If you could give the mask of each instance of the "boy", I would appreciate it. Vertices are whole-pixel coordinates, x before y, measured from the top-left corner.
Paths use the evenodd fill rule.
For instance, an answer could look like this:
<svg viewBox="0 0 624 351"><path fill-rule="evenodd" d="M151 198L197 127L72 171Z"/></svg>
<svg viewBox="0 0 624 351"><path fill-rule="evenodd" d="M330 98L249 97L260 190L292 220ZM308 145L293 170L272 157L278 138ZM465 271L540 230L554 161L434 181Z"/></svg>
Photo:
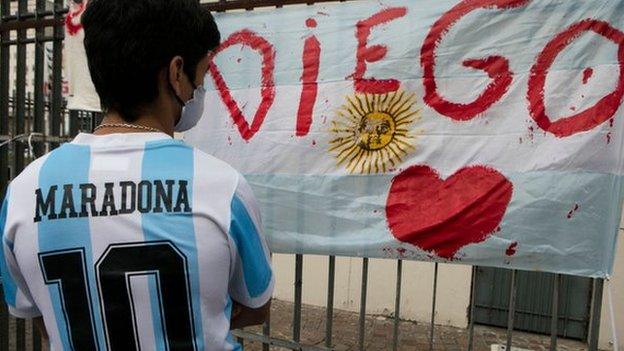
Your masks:
<svg viewBox="0 0 624 351"><path fill-rule="evenodd" d="M274 281L269 261L269 251L261 232L260 217L252 192L242 176L226 164L173 138L174 131L182 132L195 126L203 111L203 80L209 65L209 53L219 45L219 33L212 16L194 0L91 0L82 17L89 68L106 116L94 134L80 134L72 141L34 162L11 183L0 216L3 256L0 262L6 299L11 313L20 318L33 318L40 325L53 350L240 350L229 329L263 323L269 308Z"/></svg>

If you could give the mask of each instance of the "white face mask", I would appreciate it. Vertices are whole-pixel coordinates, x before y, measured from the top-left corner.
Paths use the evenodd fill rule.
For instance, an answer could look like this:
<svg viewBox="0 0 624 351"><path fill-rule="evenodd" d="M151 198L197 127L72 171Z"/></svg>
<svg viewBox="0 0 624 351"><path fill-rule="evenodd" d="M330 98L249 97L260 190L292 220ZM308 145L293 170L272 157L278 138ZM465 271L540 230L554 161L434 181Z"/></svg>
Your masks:
<svg viewBox="0 0 624 351"><path fill-rule="evenodd" d="M206 91L203 85L198 87L194 90L193 96L182 108L181 116L174 128L174 132L184 132L194 127L198 123L201 118L203 114L204 108L204 103Z"/></svg>

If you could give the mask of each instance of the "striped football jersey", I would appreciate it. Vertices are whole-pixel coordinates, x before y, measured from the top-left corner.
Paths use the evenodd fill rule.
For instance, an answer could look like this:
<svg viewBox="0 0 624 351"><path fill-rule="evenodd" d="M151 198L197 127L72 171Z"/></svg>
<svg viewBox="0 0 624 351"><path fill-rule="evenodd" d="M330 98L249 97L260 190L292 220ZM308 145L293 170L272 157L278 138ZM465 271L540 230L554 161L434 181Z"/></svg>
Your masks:
<svg viewBox="0 0 624 351"><path fill-rule="evenodd" d="M262 233L259 211L250 187L239 173L223 162L162 133L129 133L99 136L82 134L29 165L9 186L0 217L2 244L0 265L5 298L12 315L21 318L43 317L53 350L241 350L229 331L233 301L254 309L265 305L271 297L274 282L267 245Z"/></svg>

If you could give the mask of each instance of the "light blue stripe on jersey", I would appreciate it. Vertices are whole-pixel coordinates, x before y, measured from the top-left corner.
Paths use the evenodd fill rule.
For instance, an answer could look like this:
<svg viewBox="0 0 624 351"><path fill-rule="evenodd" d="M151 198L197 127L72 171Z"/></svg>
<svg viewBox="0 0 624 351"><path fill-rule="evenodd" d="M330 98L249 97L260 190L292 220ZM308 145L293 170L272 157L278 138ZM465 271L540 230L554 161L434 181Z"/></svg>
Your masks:
<svg viewBox="0 0 624 351"><path fill-rule="evenodd" d="M226 340L232 347L232 351L241 351L242 347L239 343L235 341L231 332L232 331L228 331L228 334ZM225 309L224 313L227 320L231 322L231 318L233 303L231 297L228 295Z"/></svg>
<svg viewBox="0 0 624 351"><path fill-rule="evenodd" d="M16 284L9 272L7 264L5 260L3 245L0 245L0 275L2 279L2 285L5 295L5 300L9 306L15 307L16 301L16 295L17 289ZM6 243L6 245L12 247L12 243L5 238L5 229L8 211L9 190L8 189L4 200L2 204L2 208L0 214L0 236L2 240L1 244Z"/></svg>
<svg viewBox="0 0 624 351"><path fill-rule="evenodd" d="M199 272L195 234L192 212L167 212L159 213L148 213L142 215L142 226L145 241L171 240L187 256L192 300L193 317L196 345L198 350L204 350L201 308ZM142 165L142 180L152 181L157 180L175 180L177 185L180 179L187 181L188 199L192 208L193 198L194 150L182 142L174 140L159 140L146 143L144 153ZM155 306L159 306L156 288L154 279L150 279L150 293L155 336L158 350L163 349L164 343L160 318L160 313ZM174 207L178 194L178 187L174 186L172 201Z"/></svg>
<svg viewBox="0 0 624 351"><path fill-rule="evenodd" d="M38 227L39 253L78 248L84 249L87 267L92 313L92 318L96 326L94 334L97 338L97 342L101 351L106 349L97 290L93 268L93 261L89 217L81 217L50 220L44 216ZM73 199L81 199L81 191L78 185L88 183L91 157L91 151L88 145L65 144L50 154L41 167L39 178L39 186L45 199L51 186L58 186L55 198L55 210L60 211L63 196L63 184L73 184ZM63 312L59 284L52 284L48 286L62 343L66 346L70 345L67 325ZM83 328L88 326L72 326L76 328Z"/></svg>
<svg viewBox="0 0 624 351"><path fill-rule="evenodd" d="M272 272L260 239L259 233L243 202L239 199L237 195L234 195L231 205L231 215L230 234L236 244L238 252L238 256L241 258L244 278L250 297L255 298L263 294L269 286L271 279Z"/></svg>

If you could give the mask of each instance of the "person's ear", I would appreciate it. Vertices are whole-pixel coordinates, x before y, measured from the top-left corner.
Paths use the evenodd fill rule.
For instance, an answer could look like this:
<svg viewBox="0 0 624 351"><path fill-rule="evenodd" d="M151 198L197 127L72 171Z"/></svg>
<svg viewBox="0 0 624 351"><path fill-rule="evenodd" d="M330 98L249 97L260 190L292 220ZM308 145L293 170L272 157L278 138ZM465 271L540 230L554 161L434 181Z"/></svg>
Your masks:
<svg viewBox="0 0 624 351"><path fill-rule="evenodd" d="M168 75L167 79L168 79L170 85L178 97L184 96L183 89L183 82L182 84L183 77L184 61L181 56L175 56L170 62L168 71Z"/></svg>

